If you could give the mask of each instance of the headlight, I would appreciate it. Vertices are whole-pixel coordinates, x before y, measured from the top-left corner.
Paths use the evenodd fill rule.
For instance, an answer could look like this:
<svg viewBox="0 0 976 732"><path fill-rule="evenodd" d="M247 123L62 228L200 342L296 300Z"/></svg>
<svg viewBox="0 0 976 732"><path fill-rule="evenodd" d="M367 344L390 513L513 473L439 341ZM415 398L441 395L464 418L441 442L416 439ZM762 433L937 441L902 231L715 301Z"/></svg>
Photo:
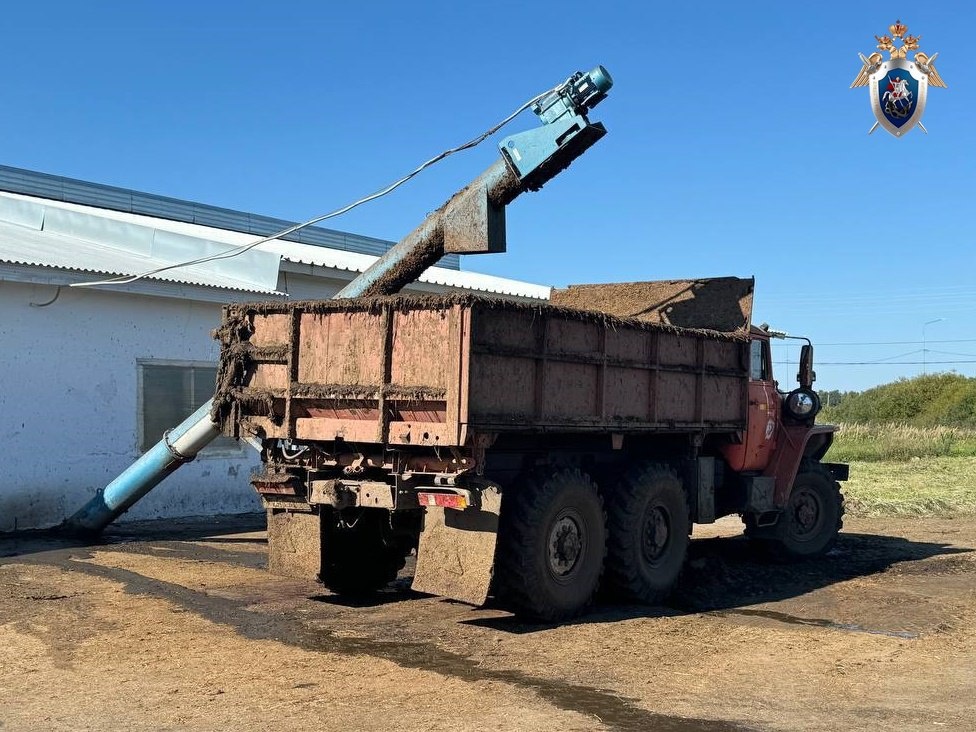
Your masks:
<svg viewBox="0 0 976 732"><path fill-rule="evenodd" d="M808 420L813 418L820 410L821 404L818 395L814 391L802 388L793 391L787 396L784 406L785 410L790 417L799 420Z"/></svg>

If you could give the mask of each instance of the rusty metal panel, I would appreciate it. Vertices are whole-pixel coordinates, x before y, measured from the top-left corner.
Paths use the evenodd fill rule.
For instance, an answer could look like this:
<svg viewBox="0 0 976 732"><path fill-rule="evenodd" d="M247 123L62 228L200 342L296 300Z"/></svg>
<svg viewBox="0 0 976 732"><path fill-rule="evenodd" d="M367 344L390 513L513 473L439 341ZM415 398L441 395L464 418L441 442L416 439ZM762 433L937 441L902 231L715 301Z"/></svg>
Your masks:
<svg viewBox="0 0 976 732"><path fill-rule="evenodd" d="M571 420L595 420L599 417L597 403L598 367L592 364L583 364L552 360L546 362L547 370L542 397L544 408L540 416L543 421L555 421L565 417Z"/></svg>
<svg viewBox="0 0 976 732"><path fill-rule="evenodd" d="M304 384L335 384L361 386L375 386L383 382L383 345L384 331L381 319L369 312L302 313L300 317L297 381Z"/></svg>
<svg viewBox="0 0 976 732"><path fill-rule="evenodd" d="M560 354L597 354L599 350L599 335L604 329L600 324L589 321L583 321L554 317L550 317L546 331L546 352Z"/></svg>
<svg viewBox="0 0 976 732"><path fill-rule="evenodd" d="M660 364L664 366L680 366L693 367L696 363L696 352L698 340L694 338L670 333L664 333L657 336L659 340L659 356Z"/></svg>
<svg viewBox="0 0 976 732"><path fill-rule="evenodd" d="M287 364L259 363L253 366L249 373L249 377L246 384L249 388L267 390L287 390L289 384Z"/></svg>
<svg viewBox="0 0 976 732"><path fill-rule="evenodd" d="M392 311L392 330L387 341L391 350L387 410L389 420L387 440L390 444L409 444L434 446L458 444L458 405L460 386L459 362L461 357L459 349L460 308L413 308Z"/></svg>
<svg viewBox="0 0 976 732"><path fill-rule="evenodd" d="M735 371L743 370L747 365L743 358L743 351L740 343L735 342L706 340L704 344L705 350L705 367Z"/></svg>
<svg viewBox="0 0 976 732"><path fill-rule="evenodd" d="M499 311L474 305L475 342L471 349L470 424L485 429L612 429L617 432L650 429L694 429L719 424L727 428L744 423L740 394L746 375L743 341L696 331L657 330L632 324L577 317L556 309Z"/></svg>
<svg viewBox="0 0 976 732"><path fill-rule="evenodd" d="M452 380L452 368L457 345L450 338L454 321L451 310L409 310L394 313L392 346L391 383L399 385L422 386L430 390L445 389Z"/></svg>
<svg viewBox="0 0 976 732"><path fill-rule="evenodd" d="M643 372L624 367L608 367L605 381L606 397L606 415L627 420L652 421L649 409L651 395L650 370Z"/></svg>
<svg viewBox="0 0 976 732"><path fill-rule="evenodd" d="M535 393L535 361L517 356L497 356L473 351L471 356L469 396L469 422L478 422L477 415L498 415L514 422L525 422L534 415Z"/></svg>
<svg viewBox="0 0 976 732"><path fill-rule="evenodd" d="M251 320L253 332L249 339L250 344L257 347L282 345L290 343L290 322L289 313L257 313L253 315Z"/></svg>
<svg viewBox="0 0 976 732"><path fill-rule="evenodd" d="M361 442L378 443L383 442L383 438L380 419L357 419L351 418L335 419L310 417L306 418L299 417L295 421L295 432L298 439L331 441L340 438L348 442Z"/></svg>
<svg viewBox="0 0 976 732"><path fill-rule="evenodd" d="M516 309L490 308L478 308L473 311L472 324L472 348L477 351L480 347L489 348L496 352L503 352L507 349L529 349L534 347L535 343L534 319L531 312Z"/></svg>
<svg viewBox="0 0 976 732"><path fill-rule="evenodd" d="M726 423L743 421L741 401L741 386L742 380L736 377L713 375L704 378L703 393L705 409L703 416L704 422L717 423Z"/></svg>
<svg viewBox="0 0 976 732"><path fill-rule="evenodd" d="M618 329L607 330L606 349L606 355L610 359L644 363L649 363L651 354L651 347L654 337L645 331Z"/></svg>
<svg viewBox="0 0 976 732"><path fill-rule="evenodd" d="M457 425L448 424L416 421L417 422L391 421L389 427L388 440L390 444L436 446L453 446L457 444Z"/></svg>
<svg viewBox="0 0 976 732"><path fill-rule="evenodd" d="M695 374L663 371L659 373L659 388L656 396L658 401L657 408L659 421L670 422L695 423L695 396L698 380Z"/></svg>
<svg viewBox="0 0 976 732"><path fill-rule="evenodd" d="M457 390L458 398L449 416L458 424L458 443L463 445L468 443L468 435L467 424L469 420L471 389L471 308L457 308L458 315L457 348L458 352L457 367Z"/></svg>

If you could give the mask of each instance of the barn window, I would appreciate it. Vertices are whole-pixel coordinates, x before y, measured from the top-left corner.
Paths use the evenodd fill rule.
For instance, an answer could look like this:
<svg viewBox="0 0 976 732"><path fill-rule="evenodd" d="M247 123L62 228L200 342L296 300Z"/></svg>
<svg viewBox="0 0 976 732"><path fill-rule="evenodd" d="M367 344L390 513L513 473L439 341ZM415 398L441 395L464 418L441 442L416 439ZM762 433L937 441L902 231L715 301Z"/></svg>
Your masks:
<svg viewBox="0 0 976 732"><path fill-rule="evenodd" d="M214 395L217 368L210 363L180 362L138 361L140 401L139 399L140 423L139 446L142 452L147 451L162 438L164 433L176 426ZM240 452L241 448L233 438L219 437L206 448L205 454Z"/></svg>

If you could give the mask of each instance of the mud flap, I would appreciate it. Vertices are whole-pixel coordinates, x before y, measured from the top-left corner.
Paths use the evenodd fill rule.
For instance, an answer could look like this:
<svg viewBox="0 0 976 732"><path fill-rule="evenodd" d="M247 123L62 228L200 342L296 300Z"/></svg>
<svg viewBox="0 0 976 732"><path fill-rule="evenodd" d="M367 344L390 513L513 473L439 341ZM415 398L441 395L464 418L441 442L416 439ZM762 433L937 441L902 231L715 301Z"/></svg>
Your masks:
<svg viewBox="0 0 976 732"><path fill-rule="evenodd" d="M500 494L494 487L480 490L480 507L461 510L427 507L424 529L420 538L415 575L412 586L415 591L447 597L477 606L483 605L487 597L492 576L501 500Z"/></svg>
<svg viewBox="0 0 976 732"><path fill-rule="evenodd" d="M317 580L321 571L322 547L322 538L321 515L316 511L297 511L274 509L268 509L267 514L268 548L268 570L274 574L312 580Z"/></svg>

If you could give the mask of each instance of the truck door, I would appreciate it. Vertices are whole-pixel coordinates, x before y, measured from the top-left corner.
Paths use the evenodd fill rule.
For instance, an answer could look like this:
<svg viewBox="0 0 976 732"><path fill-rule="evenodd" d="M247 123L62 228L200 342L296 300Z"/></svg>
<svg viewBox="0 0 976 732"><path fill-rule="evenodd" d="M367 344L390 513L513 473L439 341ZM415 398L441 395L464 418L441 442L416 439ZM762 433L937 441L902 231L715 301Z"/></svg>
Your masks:
<svg viewBox="0 0 976 732"><path fill-rule="evenodd" d="M738 471L761 470L765 468L776 443L781 402L772 373L769 344L766 338L755 338L751 341L750 352L750 381L748 387L748 425L741 444L727 446L724 451L726 459L732 469Z"/></svg>

